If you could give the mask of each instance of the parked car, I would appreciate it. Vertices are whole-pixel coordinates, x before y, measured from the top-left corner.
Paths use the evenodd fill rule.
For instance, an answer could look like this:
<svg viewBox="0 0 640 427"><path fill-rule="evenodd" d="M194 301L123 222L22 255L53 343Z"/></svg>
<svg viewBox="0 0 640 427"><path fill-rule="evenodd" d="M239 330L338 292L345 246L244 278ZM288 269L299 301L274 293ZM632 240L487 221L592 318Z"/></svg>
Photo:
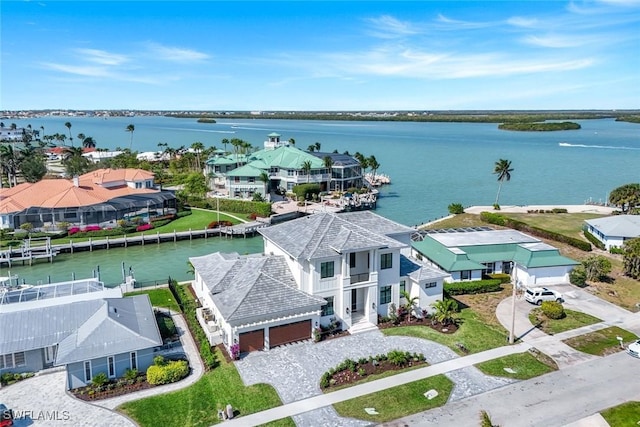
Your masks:
<svg viewBox="0 0 640 427"><path fill-rule="evenodd" d="M549 289L545 287L536 287L534 288L527 288L525 292L525 299L529 302L534 304L539 305L544 301L552 301L561 302L563 301L562 294L556 291Z"/></svg>
<svg viewBox="0 0 640 427"><path fill-rule="evenodd" d="M12 410L8 408L4 404L0 403L0 427L9 427L13 425L13 420L14 416Z"/></svg>
<svg viewBox="0 0 640 427"><path fill-rule="evenodd" d="M632 356L638 358L640 358L640 340L637 340L627 346L627 353Z"/></svg>

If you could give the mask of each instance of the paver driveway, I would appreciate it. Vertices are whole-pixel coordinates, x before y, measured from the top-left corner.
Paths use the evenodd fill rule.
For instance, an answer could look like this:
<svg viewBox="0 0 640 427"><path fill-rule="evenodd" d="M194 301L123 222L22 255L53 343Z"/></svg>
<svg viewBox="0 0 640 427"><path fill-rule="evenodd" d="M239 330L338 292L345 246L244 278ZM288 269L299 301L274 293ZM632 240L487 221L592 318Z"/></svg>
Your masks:
<svg viewBox="0 0 640 427"><path fill-rule="evenodd" d="M348 358L356 360L362 357L374 356L396 349L406 351L423 353L430 365L458 357L453 351L442 345L419 338L399 336L385 336L378 330L339 338L319 343L303 342L276 348L266 352L253 352L235 364L245 384L268 383L275 387L284 404L320 394L319 381L323 373ZM449 400L453 401L509 384L514 380L486 376L475 368L469 367L445 374L456 384ZM331 407L324 407L293 417L298 426L316 426L321 425L344 426L365 426L371 424L364 421L340 418Z"/></svg>

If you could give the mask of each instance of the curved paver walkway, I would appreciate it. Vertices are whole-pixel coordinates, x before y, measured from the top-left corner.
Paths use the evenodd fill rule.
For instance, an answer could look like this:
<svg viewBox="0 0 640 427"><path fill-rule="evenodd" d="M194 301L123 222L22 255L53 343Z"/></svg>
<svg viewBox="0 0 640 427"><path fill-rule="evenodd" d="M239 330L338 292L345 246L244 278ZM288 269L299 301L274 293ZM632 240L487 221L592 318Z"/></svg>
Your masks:
<svg viewBox="0 0 640 427"><path fill-rule="evenodd" d="M263 383L271 384L277 391L285 404L320 395L319 380L323 373L337 365L347 358L356 359L386 353L397 348L405 351L423 353L429 364L433 365L458 358L454 352L445 346L419 338L400 336L384 336L380 331L372 331L318 343L304 342L276 348L266 352L252 352L236 364L243 381L248 385ZM514 380L486 376L471 365L445 373L455 384L449 401L455 401L511 383ZM321 425L344 426L362 426L370 424L362 421L342 418L337 415L330 405L292 417L298 426L316 426Z"/></svg>
<svg viewBox="0 0 640 427"><path fill-rule="evenodd" d="M191 375L180 382L152 388L133 393L99 401L87 402L76 398L67 393L65 389L66 379L65 371L45 373L9 386L0 389L0 402L4 403L19 414L24 412L26 416L15 419L15 426L19 427L35 425L58 426L119 427L129 427L137 425L125 416L113 410L123 403L188 387L198 380L205 371L198 351L184 319L179 313L172 312L172 316L181 339L182 349L189 359L191 370Z"/></svg>

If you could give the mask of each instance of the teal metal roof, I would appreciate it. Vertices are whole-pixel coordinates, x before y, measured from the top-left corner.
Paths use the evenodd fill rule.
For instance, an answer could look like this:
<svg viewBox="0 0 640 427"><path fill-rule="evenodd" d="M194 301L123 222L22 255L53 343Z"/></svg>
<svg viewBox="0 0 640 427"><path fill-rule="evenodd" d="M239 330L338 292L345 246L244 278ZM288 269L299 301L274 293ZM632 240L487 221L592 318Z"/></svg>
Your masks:
<svg viewBox="0 0 640 427"><path fill-rule="evenodd" d="M524 244L517 247L513 259L518 264L523 265L528 268L561 266L576 265L580 264L580 263L567 257L562 256L559 252L559 250L543 243L539 244Z"/></svg>
<svg viewBox="0 0 640 427"><path fill-rule="evenodd" d="M250 164L248 164L235 169L227 173L228 177L260 177L261 174L266 172L262 169L254 167L253 162Z"/></svg>

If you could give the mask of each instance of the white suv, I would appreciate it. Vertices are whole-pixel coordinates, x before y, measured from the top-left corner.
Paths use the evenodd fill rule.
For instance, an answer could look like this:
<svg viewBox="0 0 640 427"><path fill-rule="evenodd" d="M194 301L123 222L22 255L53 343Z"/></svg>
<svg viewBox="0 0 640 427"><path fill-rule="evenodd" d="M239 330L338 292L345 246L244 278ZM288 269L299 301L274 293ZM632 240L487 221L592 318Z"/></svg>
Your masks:
<svg viewBox="0 0 640 427"><path fill-rule="evenodd" d="M527 288L525 292L525 299L529 302L534 304L539 305L544 301L552 301L561 302L563 301L562 294L556 291L543 287L538 287L534 288Z"/></svg>

